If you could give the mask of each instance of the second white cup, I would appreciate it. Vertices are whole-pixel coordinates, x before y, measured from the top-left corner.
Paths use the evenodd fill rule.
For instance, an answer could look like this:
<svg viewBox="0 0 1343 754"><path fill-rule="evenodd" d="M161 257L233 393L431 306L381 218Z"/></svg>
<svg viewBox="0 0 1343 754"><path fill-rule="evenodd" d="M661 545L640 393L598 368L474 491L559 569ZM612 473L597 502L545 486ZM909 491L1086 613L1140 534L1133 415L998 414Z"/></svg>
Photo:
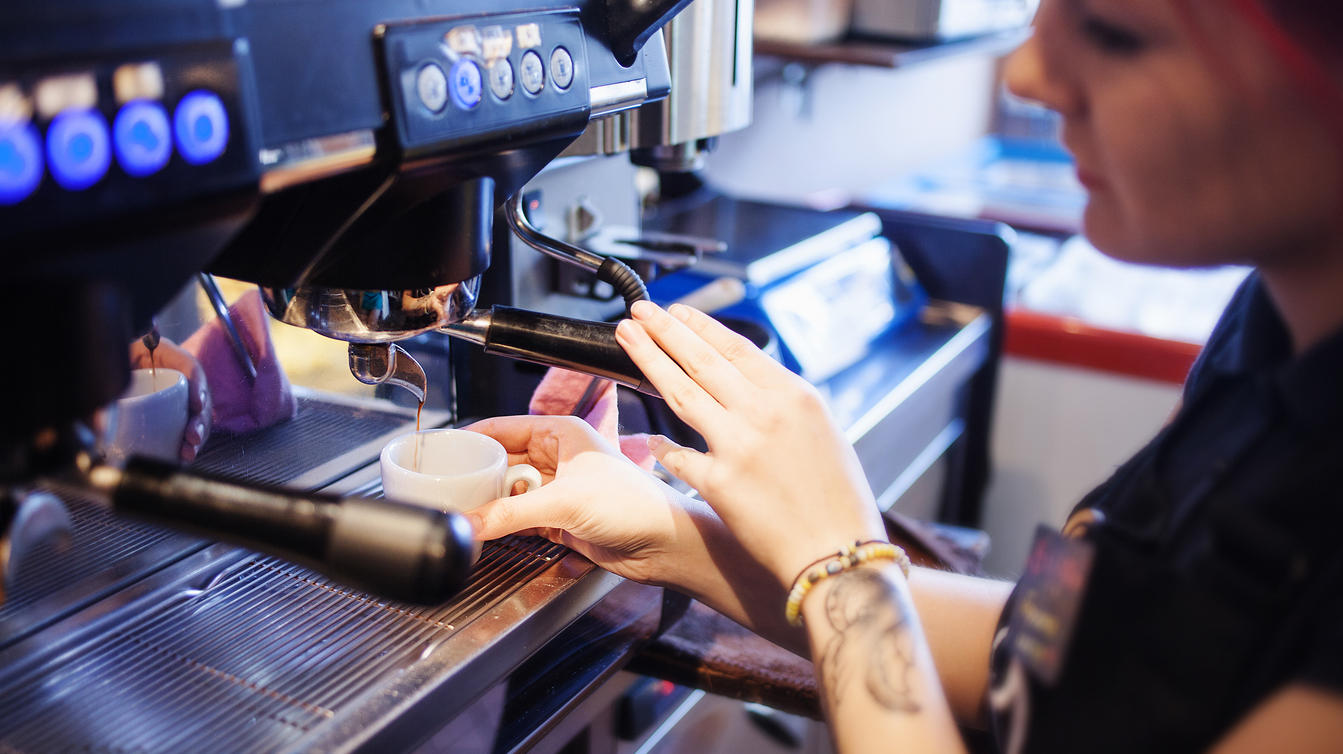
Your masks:
<svg viewBox="0 0 1343 754"><path fill-rule="evenodd" d="M178 460L183 436L189 413L188 381L181 372L166 368L132 370L128 390L113 404L112 431L106 441L105 450L108 460L121 465L129 456L142 456L170 462Z"/></svg>
<svg viewBox="0 0 1343 754"><path fill-rule="evenodd" d="M445 511L467 511L510 493L518 481L524 482L528 492L542 485L541 474L528 464L507 465L507 452L496 440L480 433L455 429L434 429L397 437L385 446L380 457L381 474L385 496L390 499ZM419 456L418 471L416 464L417 443Z"/></svg>

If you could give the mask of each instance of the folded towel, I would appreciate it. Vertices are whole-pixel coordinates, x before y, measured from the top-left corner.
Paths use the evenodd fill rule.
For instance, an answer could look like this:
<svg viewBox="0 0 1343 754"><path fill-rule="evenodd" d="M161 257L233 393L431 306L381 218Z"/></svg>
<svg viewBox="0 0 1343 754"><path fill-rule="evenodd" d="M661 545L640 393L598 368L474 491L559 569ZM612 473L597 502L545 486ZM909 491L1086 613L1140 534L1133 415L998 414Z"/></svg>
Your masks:
<svg viewBox="0 0 1343 754"><path fill-rule="evenodd" d="M218 317L207 323L183 343L184 348L194 354L206 373L213 403L213 430L236 434L248 433L293 418L297 412L297 404L287 377L277 359L268 328L268 320L258 291L252 289L240 297L229 309L230 316L256 368L256 379L252 380L239 362L226 328Z"/></svg>
<svg viewBox="0 0 1343 754"><path fill-rule="evenodd" d="M533 393L529 406L529 413L533 415L579 415L608 440L619 447L624 455L645 470L652 470L655 460L647 446L647 435L641 434L620 436L619 431L617 395L615 382L568 370L551 367Z"/></svg>

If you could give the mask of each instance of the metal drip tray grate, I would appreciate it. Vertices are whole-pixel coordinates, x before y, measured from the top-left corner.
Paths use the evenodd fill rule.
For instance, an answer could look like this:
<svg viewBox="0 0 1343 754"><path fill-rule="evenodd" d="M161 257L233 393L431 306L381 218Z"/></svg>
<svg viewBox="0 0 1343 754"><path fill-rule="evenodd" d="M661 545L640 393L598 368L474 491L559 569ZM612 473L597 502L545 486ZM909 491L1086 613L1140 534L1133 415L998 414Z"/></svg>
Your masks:
<svg viewBox="0 0 1343 754"><path fill-rule="evenodd" d="M144 569L187 554L204 546L201 541L178 533L114 516L88 499L66 498L65 503L73 524L70 540L62 546L49 545L35 551L21 563L0 610L0 647L4 647L60 616L71 612L140 575Z"/></svg>
<svg viewBox="0 0 1343 754"><path fill-rule="evenodd" d="M449 604L431 608L383 602L346 589L304 569L270 558L247 558L222 572L203 590L180 593L118 627L0 685L0 750L31 751L278 751L297 744L305 734L389 676L409 667L442 641L487 612L519 586L551 566L567 549L536 538L513 537L486 544L469 586Z"/></svg>
<svg viewBox="0 0 1343 754"><path fill-rule="evenodd" d="M387 404L340 402L327 398L319 399L298 391L298 410L295 419L246 435L220 435L210 441L193 465L194 469L243 481L270 484L285 484L304 489L324 486L345 473L376 458L383 444L394 435L414 428L414 412ZM427 412L428 427L444 419L439 412Z"/></svg>

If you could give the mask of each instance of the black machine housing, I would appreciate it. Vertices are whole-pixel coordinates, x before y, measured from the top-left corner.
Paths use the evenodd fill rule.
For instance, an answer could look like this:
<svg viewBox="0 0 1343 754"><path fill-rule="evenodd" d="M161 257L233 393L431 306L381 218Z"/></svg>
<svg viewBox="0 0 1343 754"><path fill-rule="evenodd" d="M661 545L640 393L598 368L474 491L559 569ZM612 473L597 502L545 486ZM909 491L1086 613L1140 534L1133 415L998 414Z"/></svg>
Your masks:
<svg viewBox="0 0 1343 754"><path fill-rule="evenodd" d="M0 150L22 130L40 142L47 162L39 183L18 200L0 191L0 304L9 322L29 328L25 354L36 363L62 365L53 371L7 370L3 388L19 396L2 431L6 443L84 415L118 396L126 381L125 344L148 327L150 317L195 273L202 270L276 287L307 285L361 289L412 289L465 281L488 268L493 210L580 134L595 110L591 93L634 88L635 96L603 108L630 106L665 96L671 84L663 46L643 43L689 0L604 0L463 2L459 0L237 0L12 0L0 6ZM226 143L211 159L187 158L181 130L168 163L147 175L132 175L110 144L104 173L84 187L55 180L48 140L63 110L38 97L39 91L81 91L49 84L70 79L94 83L94 102L72 94L70 108L91 111L115 140L117 116L129 103L118 78L125 68L149 65L162 79L152 101L171 116L194 93L205 92L219 102L213 126L226 128ZM451 102L435 112L417 91L417 73L430 63L455 74L454 63L480 54L462 28L510 35L506 58L515 73L530 50L548 67L561 46L573 61L569 86L546 70L546 86L534 94L517 79L511 96L501 97L480 77L473 81L479 104ZM5 111L5 93L23 104L17 115ZM217 136L207 123L197 137Z"/></svg>

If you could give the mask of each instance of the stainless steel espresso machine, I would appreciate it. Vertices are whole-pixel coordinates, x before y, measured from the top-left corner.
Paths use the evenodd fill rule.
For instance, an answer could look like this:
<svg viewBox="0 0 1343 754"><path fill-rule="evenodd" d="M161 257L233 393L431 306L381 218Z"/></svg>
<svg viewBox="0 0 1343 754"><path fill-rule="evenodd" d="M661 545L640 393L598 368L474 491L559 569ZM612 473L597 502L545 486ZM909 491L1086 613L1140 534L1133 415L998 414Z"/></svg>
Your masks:
<svg viewBox="0 0 1343 754"><path fill-rule="evenodd" d="M23 332L3 381L8 408L0 437L0 581L0 748L7 750L548 750L571 744L609 699L600 689L663 619L661 591L619 581L562 548L528 537L487 544L473 567L471 533L461 517L382 501L372 457L352 460L407 424L405 414L311 401L292 425L209 449L192 469L135 458L118 467L99 458L100 409L119 396L127 381L127 346L182 284L202 270L258 284L273 317L350 343L348 368L361 381L425 391L424 371L398 342L444 332L514 359L568 366L649 390L612 338L612 328L578 306L562 317L503 306L545 303L544 297L495 296L488 311L476 305L482 288L513 286L514 237L613 290L617 308L646 294L637 275L621 260L561 241L535 223L518 191L577 140L583 154L614 153L633 146L660 159L693 159L725 125L679 123L673 84L677 45L694 50L696 35L729 39L731 93L749 98L749 2L696 1L684 25L661 31L690 0L585 0L477 3L457 0L15 0L0 10L0 307ZM344 441L299 452L297 440ZM725 12L734 24L726 35L715 25Z"/></svg>

